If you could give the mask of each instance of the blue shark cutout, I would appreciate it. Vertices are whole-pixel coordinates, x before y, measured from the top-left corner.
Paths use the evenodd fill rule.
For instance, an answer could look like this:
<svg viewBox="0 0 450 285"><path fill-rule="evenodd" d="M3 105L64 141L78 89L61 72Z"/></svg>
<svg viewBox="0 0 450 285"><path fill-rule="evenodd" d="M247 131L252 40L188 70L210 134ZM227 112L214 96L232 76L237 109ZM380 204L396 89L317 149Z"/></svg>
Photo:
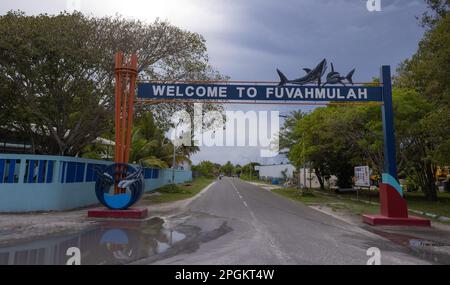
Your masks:
<svg viewBox="0 0 450 285"><path fill-rule="evenodd" d="M403 197L403 192L402 188L396 179L389 174L385 173L383 173L382 176L382 183L387 184L393 187L398 192L401 197Z"/></svg>

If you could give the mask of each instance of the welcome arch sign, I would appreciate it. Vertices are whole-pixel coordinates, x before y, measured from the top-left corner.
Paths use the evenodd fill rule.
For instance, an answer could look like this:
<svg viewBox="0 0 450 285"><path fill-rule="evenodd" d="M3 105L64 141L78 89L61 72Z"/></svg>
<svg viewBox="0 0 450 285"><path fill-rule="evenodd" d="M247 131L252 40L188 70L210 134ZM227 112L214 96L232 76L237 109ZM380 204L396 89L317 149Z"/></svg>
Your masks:
<svg viewBox="0 0 450 285"><path fill-rule="evenodd" d="M125 178L123 173L127 173L126 161L129 150L129 135L132 124L133 106L134 102L155 104L165 102L207 102L247 104L304 104L309 105L340 104L376 104L381 106L384 141L384 171L380 188L380 215L363 215L363 221L372 225L387 225L430 226L430 220L408 215L408 210L403 191L398 182L397 172L391 76L390 66L381 66L380 84L355 84L352 78L354 69L343 76L335 70L331 62L329 72L325 75L328 68L327 60L323 59L318 65L312 68L303 68L306 74L296 79L288 79L281 70L276 70L280 82L208 81L181 81L169 82L153 81L137 83L137 98L134 98L135 73L130 66L122 63L123 56L119 54L116 58L116 82L122 85L116 88L116 154L121 154L114 159L118 166L109 169L117 169L117 173L111 173L116 195L122 195L126 192L123 188ZM131 64L135 66L136 57L132 56ZM130 177L136 177L137 173L130 173ZM125 80L126 90L123 88ZM131 203L124 203L129 207ZM141 191L135 191L140 195ZM134 196L133 201L138 200Z"/></svg>

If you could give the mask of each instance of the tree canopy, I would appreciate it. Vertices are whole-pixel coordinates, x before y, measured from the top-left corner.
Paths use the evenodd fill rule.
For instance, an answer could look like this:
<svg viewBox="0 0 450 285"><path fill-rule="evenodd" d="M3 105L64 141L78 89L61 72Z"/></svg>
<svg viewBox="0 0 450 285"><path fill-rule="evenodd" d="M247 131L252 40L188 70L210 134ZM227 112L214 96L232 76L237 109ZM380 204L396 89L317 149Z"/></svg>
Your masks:
<svg viewBox="0 0 450 285"><path fill-rule="evenodd" d="M33 153L53 154L74 156L82 154L95 138L113 132L112 122L114 101L114 53L121 50L127 54L137 53L139 67L139 79L204 79L221 77L209 65L205 40L201 35L180 29L166 22L158 20L150 24L135 20L124 19L118 16L98 18L86 16L77 12L70 14L27 16L21 12L10 12L0 17L0 128L25 139L32 144ZM137 113L151 111L164 131L170 126L170 114L187 106L178 104L163 104L157 107L138 108Z"/></svg>
<svg viewBox="0 0 450 285"><path fill-rule="evenodd" d="M407 180L411 188L422 190L428 199L435 200L437 196L435 172L438 165L450 165L450 88L448 82L450 75L450 2L446 0L426 0L432 11L423 15L421 22L427 29L416 53L400 65L394 80L393 96L399 176ZM323 179L333 174L337 176L339 186L344 187L350 185L353 172L353 166L369 164L376 173L383 173L383 140L380 108L373 106L343 107L329 106L316 109L309 114L293 113L285 122L285 130L281 132L280 147L289 149L288 155L293 164L300 168L307 161L315 171L323 188Z"/></svg>

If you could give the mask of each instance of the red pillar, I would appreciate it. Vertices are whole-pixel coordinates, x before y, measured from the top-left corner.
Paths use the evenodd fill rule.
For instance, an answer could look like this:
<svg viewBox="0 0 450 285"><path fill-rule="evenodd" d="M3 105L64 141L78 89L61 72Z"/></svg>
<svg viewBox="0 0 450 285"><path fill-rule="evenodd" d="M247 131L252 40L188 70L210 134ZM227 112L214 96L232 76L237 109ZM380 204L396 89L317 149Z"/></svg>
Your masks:
<svg viewBox="0 0 450 285"><path fill-rule="evenodd" d="M131 134L133 125L134 103L135 91L137 72L137 58L136 53L132 55L130 60L126 61L122 52L117 52L115 58L115 128L115 152L114 161L117 163L128 163L131 143ZM115 177L116 186L115 187L115 195L124 192L117 187L117 183L123 177Z"/></svg>

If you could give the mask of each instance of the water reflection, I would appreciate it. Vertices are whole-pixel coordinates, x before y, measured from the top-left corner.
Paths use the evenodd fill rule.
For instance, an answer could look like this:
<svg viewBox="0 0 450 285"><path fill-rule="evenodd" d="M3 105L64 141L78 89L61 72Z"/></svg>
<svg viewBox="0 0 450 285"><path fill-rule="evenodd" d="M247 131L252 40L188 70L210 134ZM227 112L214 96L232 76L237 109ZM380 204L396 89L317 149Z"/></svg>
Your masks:
<svg viewBox="0 0 450 285"><path fill-rule="evenodd" d="M395 243L403 246L407 248L408 252L418 257L432 262L438 264L450 264L450 247L448 243L445 243L431 240L423 239L407 234L396 233L394 232L389 232L378 230L372 228L368 228L368 230L391 241Z"/></svg>
<svg viewBox="0 0 450 285"><path fill-rule="evenodd" d="M186 235L181 232L163 227L164 220L158 218L154 218L144 222L108 222L93 230L90 230L77 235L34 241L12 246L0 248L0 265L17 264L23 265L44 264L65 264L70 257L66 255L67 249L71 247L78 247L81 252L81 264L123 264L162 253L167 250L176 243L185 239Z"/></svg>

